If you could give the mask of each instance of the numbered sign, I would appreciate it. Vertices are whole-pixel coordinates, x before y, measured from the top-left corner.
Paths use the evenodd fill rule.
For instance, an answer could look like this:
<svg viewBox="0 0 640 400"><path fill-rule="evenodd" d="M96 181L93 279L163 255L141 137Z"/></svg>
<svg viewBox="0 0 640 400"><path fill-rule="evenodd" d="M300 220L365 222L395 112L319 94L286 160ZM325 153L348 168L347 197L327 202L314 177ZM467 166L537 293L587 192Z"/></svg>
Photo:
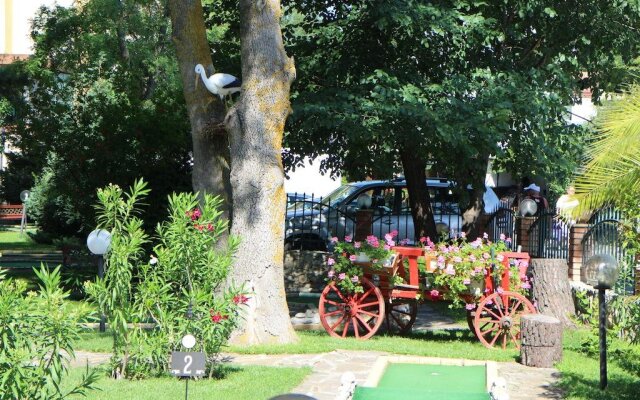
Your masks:
<svg viewBox="0 0 640 400"><path fill-rule="evenodd" d="M182 377L191 377L204 376L205 374L206 355L202 352L172 352L170 365L171 371L171 375Z"/></svg>

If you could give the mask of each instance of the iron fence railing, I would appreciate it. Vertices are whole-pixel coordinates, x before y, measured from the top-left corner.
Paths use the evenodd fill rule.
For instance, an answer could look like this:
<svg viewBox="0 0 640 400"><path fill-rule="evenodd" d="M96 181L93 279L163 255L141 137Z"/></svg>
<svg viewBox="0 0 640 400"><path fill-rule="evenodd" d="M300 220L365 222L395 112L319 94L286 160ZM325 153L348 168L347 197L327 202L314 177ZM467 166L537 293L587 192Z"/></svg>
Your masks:
<svg viewBox="0 0 640 400"><path fill-rule="evenodd" d="M496 242L504 235L509 238L512 238L512 242L516 240L516 215L514 211L507 207L501 208L495 210L489 217L484 229L492 242Z"/></svg>
<svg viewBox="0 0 640 400"><path fill-rule="evenodd" d="M611 211L606 211L600 218L596 218L585 234L582 240L582 249L583 265L585 265L589 258L597 254L609 254L615 257L618 262L619 270L619 277L614 289L619 293L629 294L633 294L634 290L634 280L635 268L633 256L627 252L622 243L620 219L616 218L620 215ZM605 216L611 216L616 219L604 219Z"/></svg>
<svg viewBox="0 0 640 400"><path fill-rule="evenodd" d="M535 258L559 258L568 259L569 253L569 239L571 224L558 217L555 212L545 211L536 217L536 219L528 230L528 246L531 256Z"/></svg>

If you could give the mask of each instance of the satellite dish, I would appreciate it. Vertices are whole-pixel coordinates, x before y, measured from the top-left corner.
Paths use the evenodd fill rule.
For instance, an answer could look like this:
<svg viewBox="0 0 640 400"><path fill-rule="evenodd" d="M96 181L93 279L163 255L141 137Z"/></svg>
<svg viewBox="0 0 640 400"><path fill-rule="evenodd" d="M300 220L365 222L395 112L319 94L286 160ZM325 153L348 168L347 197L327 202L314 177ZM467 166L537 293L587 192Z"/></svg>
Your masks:
<svg viewBox="0 0 640 400"><path fill-rule="evenodd" d="M521 216L525 217L526 216L532 216L536 214L538 208L537 204L534 200L530 199L525 199L520 202L519 207L519 211Z"/></svg>
<svg viewBox="0 0 640 400"><path fill-rule="evenodd" d="M20 194L20 198L23 203L27 201L30 195L30 191L28 190L23 190Z"/></svg>

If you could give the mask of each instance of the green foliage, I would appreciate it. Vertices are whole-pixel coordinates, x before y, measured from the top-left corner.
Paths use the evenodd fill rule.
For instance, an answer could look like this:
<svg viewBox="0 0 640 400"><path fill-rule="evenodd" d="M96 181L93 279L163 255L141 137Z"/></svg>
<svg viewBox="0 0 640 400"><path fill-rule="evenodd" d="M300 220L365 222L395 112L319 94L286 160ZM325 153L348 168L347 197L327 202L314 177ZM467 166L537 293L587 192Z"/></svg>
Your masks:
<svg viewBox="0 0 640 400"><path fill-rule="evenodd" d="M496 155L495 167L520 176L540 176L559 188L574 170L585 138L583 128L567 125L567 107L575 102L584 70L589 72L589 83L596 96L620 81L620 71L636 54L636 30L620 30L620 26L638 23L638 3L589 1L576 4L541 0L524 2L447 0L438 2L394 1L311 2L291 0L283 2L285 12L283 26L288 51L296 55L297 76L292 95L293 114L289 122L284 146L291 150L284 156L288 164L297 165L304 155L330 154L321 167L337 171L345 168L351 176L388 177L399 170L399 154L404 148L420 154L436 173L456 179L462 188L470 183L482 187L487 156ZM587 18L588 24L574 23Z"/></svg>
<svg viewBox="0 0 640 400"><path fill-rule="evenodd" d="M152 228L166 210L166 196L173 190L186 190L190 188L189 129L177 64L170 37L169 20L165 12L165 2L160 0L139 1L87 0L70 7L41 8L33 18L34 57L11 67L16 77L11 81L30 101L22 103L16 99L16 128L11 133L11 140L32 163L26 171L23 165L15 164L7 174L37 175L37 188L43 198L32 207L40 228L49 232L68 234L93 229L95 190L110 183L128 187L140 175L146 176L153 191L148 200L151 210L147 222Z"/></svg>
<svg viewBox="0 0 640 400"><path fill-rule="evenodd" d="M85 318L89 312L85 306L71 310L66 307L64 301L69 295L60 288L61 279L59 267L51 271L41 265L40 270L34 270L41 283L38 293L30 292L25 296L26 284L22 281L5 279L4 274L0 273L0 399L63 399L73 395L82 395L93 388L98 376L87 368L78 384L64 388L62 384L68 372L69 358L74 356L73 342L79 338L79 322Z"/></svg>
<svg viewBox="0 0 640 400"><path fill-rule="evenodd" d="M162 375L168 372L168 353L181 348L180 339L189 332L197 338L196 350L205 351L210 360L210 375L214 370L214 363L220 348L227 340L239 321L239 308L249 300L240 288L224 287L238 242L233 236L223 243L219 239L228 229L226 220L221 218L220 199L206 194L200 204L196 194L175 194L169 197L169 218L156 227L157 243L153 248L154 254L147 258L142 246L150 240L142 229L143 222L138 216L141 202L149 191L143 181L137 181L128 193L113 184L99 191L98 220L101 228L110 230L112 236L111 247L107 257L105 279L86 285L88 294L97 302L101 311L107 316L113 336L112 374L117 377L135 378ZM153 329L144 328L141 323L152 323Z"/></svg>

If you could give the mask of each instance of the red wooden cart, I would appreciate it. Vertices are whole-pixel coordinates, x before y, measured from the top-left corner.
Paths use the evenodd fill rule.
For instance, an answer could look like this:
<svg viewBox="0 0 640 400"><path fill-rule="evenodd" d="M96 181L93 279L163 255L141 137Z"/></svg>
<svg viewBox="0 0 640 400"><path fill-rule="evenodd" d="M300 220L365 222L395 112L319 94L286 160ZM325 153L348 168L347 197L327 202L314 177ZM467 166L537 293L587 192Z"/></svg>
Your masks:
<svg viewBox="0 0 640 400"><path fill-rule="evenodd" d="M420 286L420 276L418 266L418 258L426 255L422 249L413 247L394 247L397 256L392 266L381 270L373 269L366 263L360 263L364 271L364 275L361 281L364 293L352 294L342 292L335 282L330 282L324 289L321 295L319 305L319 314L322 325L331 336L342 337L354 336L360 339L366 339L372 336L382 327L388 332L404 334L409 332L416 319L418 301L423 300L439 300L431 295L430 290ZM504 268L501 278L496 279L490 271L486 274L483 293L475 310L468 312L467 319L471 330L484 346L491 348L497 346L504 348L514 346L519 349L520 337L520 318L522 314L537 312L532 303L524 295L510 290L509 273L509 265L512 260L527 261L519 263L525 270L529 260L528 253L502 252ZM393 284L395 276L401 276L403 284Z"/></svg>

